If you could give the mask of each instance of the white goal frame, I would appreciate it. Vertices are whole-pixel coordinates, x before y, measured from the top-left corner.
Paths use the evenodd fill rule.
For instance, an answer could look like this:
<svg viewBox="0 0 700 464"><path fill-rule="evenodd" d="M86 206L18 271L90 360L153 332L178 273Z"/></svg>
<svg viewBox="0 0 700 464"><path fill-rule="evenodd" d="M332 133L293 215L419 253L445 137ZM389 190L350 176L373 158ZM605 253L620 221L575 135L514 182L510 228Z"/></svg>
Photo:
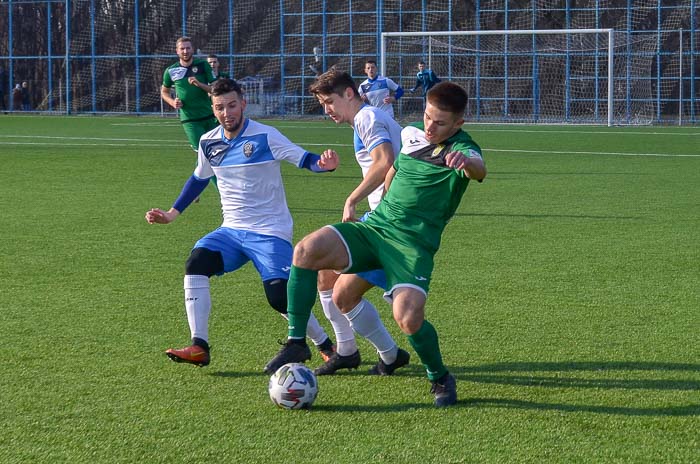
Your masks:
<svg viewBox="0 0 700 464"><path fill-rule="evenodd" d="M607 34L608 41L607 46L608 50L607 97L607 126L613 126L614 78L614 29L607 28L605 29L550 29L528 30L499 30L477 31L451 31L429 32L382 32L381 37L380 71L383 75L386 71L387 39L393 37L415 37L419 38L460 36L527 35L531 35L535 34L542 35L555 34L559 35L572 34ZM430 60L432 54L429 49L428 60ZM429 61L428 65L430 68L431 64ZM431 46L429 41L427 46Z"/></svg>

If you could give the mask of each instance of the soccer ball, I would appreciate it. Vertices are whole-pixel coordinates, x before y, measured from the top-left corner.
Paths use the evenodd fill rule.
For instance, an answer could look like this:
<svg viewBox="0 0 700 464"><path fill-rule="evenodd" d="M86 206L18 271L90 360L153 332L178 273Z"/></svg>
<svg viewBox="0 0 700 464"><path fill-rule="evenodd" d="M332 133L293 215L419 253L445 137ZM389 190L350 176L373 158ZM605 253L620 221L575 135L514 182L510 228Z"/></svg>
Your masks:
<svg viewBox="0 0 700 464"><path fill-rule="evenodd" d="M314 374L309 368L302 364L298 363L290 363L282 366L270 377L268 388L269 394L272 402L282 409L309 409L313 403L318 393L318 385L317 380Z"/></svg>

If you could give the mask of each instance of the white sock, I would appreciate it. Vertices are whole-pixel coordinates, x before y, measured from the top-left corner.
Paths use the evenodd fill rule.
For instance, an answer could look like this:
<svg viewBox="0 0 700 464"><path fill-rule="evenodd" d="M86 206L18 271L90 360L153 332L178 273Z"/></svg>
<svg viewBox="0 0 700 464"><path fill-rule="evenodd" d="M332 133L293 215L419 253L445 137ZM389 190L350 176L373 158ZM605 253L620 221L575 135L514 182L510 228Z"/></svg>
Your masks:
<svg viewBox="0 0 700 464"><path fill-rule="evenodd" d="M319 345L329 338L327 334L311 311L307 327L307 336L312 340L315 345Z"/></svg>
<svg viewBox="0 0 700 464"><path fill-rule="evenodd" d="M354 331L368 340L376 349L382 360L386 364L392 364L396 359L398 351L398 347L384 325L382 323L375 307L367 300L363 298L358 305L345 315Z"/></svg>
<svg viewBox="0 0 700 464"><path fill-rule="evenodd" d="M319 345L325 341L329 337L325 331L321 326L312 311L310 314L309 320L307 324L307 334L308 338L312 340L315 345ZM283 316L282 317L288 320L288 315L279 313Z"/></svg>
<svg viewBox="0 0 700 464"><path fill-rule="evenodd" d="M336 343L336 350L339 355L344 356L348 356L354 354L358 349L355 339L353 330L347 318L340 311L332 300L333 289L328 290L319 291L319 298L325 315L331 324L335 333Z"/></svg>
<svg viewBox="0 0 700 464"><path fill-rule="evenodd" d="M202 275L185 275L184 280L185 300L185 304L187 316L192 338L199 338L208 342L208 323L211 307L211 301L209 285L209 277Z"/></svg>

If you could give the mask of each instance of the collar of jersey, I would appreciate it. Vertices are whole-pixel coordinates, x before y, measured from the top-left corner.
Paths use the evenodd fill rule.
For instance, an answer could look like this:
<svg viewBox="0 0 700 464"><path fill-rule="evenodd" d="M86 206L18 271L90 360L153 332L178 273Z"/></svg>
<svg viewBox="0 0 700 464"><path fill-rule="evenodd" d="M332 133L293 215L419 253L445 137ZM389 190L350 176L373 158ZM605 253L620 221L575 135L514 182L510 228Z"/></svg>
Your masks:
<svg viewBox="0 0 700 464"><path fill-rule="evenodd" d="M240 138L247 128L249 123L249 119L247 118L246 117L242 128L239 132L236 137L232 139L228 139L225 135L223 124L221 127L221 137L222 141L230 145Z"/></svg>

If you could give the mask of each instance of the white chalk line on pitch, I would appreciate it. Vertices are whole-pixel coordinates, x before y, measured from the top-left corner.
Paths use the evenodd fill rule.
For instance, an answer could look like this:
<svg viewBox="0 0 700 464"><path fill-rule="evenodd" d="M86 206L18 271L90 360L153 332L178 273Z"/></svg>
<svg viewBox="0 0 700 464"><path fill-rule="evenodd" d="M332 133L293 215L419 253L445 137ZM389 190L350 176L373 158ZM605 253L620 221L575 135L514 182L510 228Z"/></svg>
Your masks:
<svg viewBox="0 0 700 464"><path fill-rule="evenodd" d="M105 146L124 146L124 144L115 142L133 142L127 146L134 147L142 146L147 147L157 147L161 144L184 145L168 140L113 138L85 138L50 136L41 136L40 139L62 140L67 142L59 144L65 146L95 146L95 143L87 143L71 142L71 140L88 140L93 141ZM591 155L626 156L661 157L700 157L700 154L643 153L605 152L574 151L556 150L551 151L539 150L507 149L499 149L481 148L486 152L496 152L532 154L568 154ZM48 145L55 146L58 144L51 142L34 141L32 142L2 142L6 145ZM303 143L302 146L335 147L352 147L352 144L333 144L311 143ZM8 135L0 135L0 138L28 138L37 139L37 136Z"/></svg>
<svg viewBox="0 0 700 464"><path fill-rule="evenodd" d="M554 151L532 150L510 149L493 149L483 148L484 151L499 152L522 153L527 154L568 154L591 155L627 156L658 157L700 157L700 154L675 154L653 153L635 153L613 152L595 152L573 151Z"/></svg>

